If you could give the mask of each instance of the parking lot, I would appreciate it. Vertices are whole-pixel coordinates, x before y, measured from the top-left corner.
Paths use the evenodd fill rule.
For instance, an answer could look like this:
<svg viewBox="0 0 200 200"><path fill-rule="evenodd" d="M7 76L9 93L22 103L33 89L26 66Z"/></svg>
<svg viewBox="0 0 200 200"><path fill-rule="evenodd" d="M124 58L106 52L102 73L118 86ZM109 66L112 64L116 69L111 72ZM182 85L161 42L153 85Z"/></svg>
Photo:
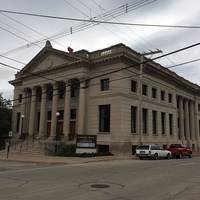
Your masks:
<svg viewBox="0 0 200 200"><path fill-rule="evenodd" d="M200 172L199 168L200 164L200 157L165 160L115 160L90 163L68 164L41 164L21 162L0 161L0 200L11 200L16 199L25 200L46 199L50 200L56 199L79 200L88 200L92 199L99 200L125 200L143 199L153 200L157 199L162 200L169 199L184 200L188 199L199 200L200 192Z"/></svg>

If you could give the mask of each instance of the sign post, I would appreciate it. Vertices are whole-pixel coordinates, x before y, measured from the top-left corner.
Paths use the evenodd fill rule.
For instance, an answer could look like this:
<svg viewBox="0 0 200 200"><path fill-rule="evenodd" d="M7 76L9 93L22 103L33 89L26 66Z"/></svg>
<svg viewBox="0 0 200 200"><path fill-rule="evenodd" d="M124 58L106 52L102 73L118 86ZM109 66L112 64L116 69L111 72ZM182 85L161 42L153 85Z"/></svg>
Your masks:
<svg viewBox="0 0 200 200"><path fill-rule="evenodd" d="M95 135L77 135L76 140L76 153L97 153L97 136Z"/></svg>

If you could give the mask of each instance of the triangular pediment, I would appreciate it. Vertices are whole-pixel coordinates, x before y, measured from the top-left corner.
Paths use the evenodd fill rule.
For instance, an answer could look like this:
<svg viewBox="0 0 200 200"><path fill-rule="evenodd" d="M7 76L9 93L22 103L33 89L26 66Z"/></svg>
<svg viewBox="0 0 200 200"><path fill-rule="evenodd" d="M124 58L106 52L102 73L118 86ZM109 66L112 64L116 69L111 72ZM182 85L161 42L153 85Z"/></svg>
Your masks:
<svg viewBox="0 0 200 200"><path fill-rule="evenodd" d="M51 48L43 48L27 65L23 68L21 72L23 73L27 71L33 73L35 73L41 71L50 70L58 66L65 64L67 65L80 60L81 59L70 55L66 52L65 52Z"/></svg>

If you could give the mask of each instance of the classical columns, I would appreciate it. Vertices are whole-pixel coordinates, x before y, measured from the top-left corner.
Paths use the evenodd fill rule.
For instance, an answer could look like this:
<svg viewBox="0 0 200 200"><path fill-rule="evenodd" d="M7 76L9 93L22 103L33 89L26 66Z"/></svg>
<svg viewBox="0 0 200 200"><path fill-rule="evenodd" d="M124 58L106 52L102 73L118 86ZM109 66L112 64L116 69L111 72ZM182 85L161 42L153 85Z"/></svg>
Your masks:
<svg viewBox="0 0 200 200"><path fill-rule="evenodd" d="M79 105L78 120L78 134L85 134L85 119L86 103L86 82L84 81L85 82L81 82L80 85L79 101Z"/></svg>
<svg viewBox="0 0 200 200"><path fill-rule="evenodd" d="M179 96L178 100L179 106L179 129L180 139L183 140L184 140L184 119L183 104L183 98Z"/></svg>
<svg viewBox="0 0 200 200"><path fill-rule="evenodd" d="M64 113L63 128L63 132L65 137L68 137L69 135L69 128L70 122L69 124L70 118L70 101L71 97L70 93L71 91L71 87L70 85L66 85L65 93L64 106Z"/></svg>
<svg viewBox="0 0 200 200"><path fill-rule="evenodd" d="M194 117L195 113L194 106L194 102L192 101L190 101L190 108L189 106L190 110L189 108L190 123L191 137L191 138L194 142L195 138L195 128L194 127L195 121Z"/></svg>
<svg viewBox="0 0 200 200"><path fill-rule="evenodd" d="M29 124L29 128L28 130L29 136L33 136L34 132L35 119L35 115L36 111L35 112L36 106L36 87L33 87L32 90L31 96L30 109L30 113Z"/></svg>
<svg viewBox="0 0 200 200"><path fill-rule="evenodd" d="M188 143L189 143L190 138L190 134L189 119L189 106L188 105L189 103L187 99L185 99L185 110L184 108L185 116L185 136Z"/></svg>
<svg viewBox="0 0 200 200"><path fill-rule="evenodd" d="M57 119L56 112L57 112L58 102L59 93L58 88L58 83L56 83L58 82L54 83L53 88L53 94L52 105L52 109L51 124L51 129L50 136L52 137L56 136Z"/></svg>
<svg viewBox="0 0 200 200"><path fill-rule="evenodd" d="M47 94L47 90L46 85L43 85L42 88L41 102L40 111L40 115L39 130L39 137L43 137L45 132L46 122L46 110Z"/></svg>

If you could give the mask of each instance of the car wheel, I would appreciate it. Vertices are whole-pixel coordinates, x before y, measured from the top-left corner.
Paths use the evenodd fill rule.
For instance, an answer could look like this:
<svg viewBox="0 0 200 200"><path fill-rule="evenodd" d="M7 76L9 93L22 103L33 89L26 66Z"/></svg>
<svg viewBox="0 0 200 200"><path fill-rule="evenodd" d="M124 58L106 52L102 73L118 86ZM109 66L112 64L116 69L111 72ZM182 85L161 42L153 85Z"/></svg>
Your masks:
<svg viewBox="0 0 200 200"><path fill-rule="evenodd" d="M158 154L156 154L158 153L154 154L154 160L158 160Z"/></svg>
<svg viewBox="0 0 200 200"><path fill-rule="evenodd" d="M166 158L169 159L171 158L170 154L168 153Z"/></svg>
<svg viewBox="0 0 200 200"><path fill-rule="evenodd" d="M192 154L189 154L188 157L191 158L192 158Z"/></svg>
<svg viewBox="0 0 200 200"><path fill-rule="evenodd" d="M138 158L141 160L143 160L143 157Z"/></svg>
<svg viewBox="0 0 200 200"><path fill-rule="evenodd" d="M181 152L180 152L178 156L179 159L182 159L183 156Z"/></svg>

